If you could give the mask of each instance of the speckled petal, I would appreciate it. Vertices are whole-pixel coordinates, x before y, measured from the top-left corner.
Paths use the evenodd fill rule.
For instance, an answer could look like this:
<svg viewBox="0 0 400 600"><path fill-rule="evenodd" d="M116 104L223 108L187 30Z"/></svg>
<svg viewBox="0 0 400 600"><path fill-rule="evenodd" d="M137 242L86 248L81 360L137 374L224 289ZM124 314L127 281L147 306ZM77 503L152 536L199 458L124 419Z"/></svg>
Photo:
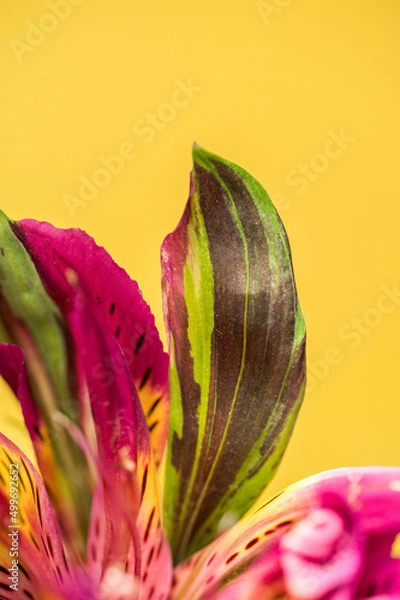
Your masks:
<svg viewBox="0 0 400 600"><path fill-rule="evenodd" d="M132 280L124 270L118 266L104 249L98 246L90 236L78 229L58 229L47 223L27 219L13 225L14 231L30 254L50 295L64 313L68 312L71 302L70 287L68 281L69 277L78 277L86 301L90 308L113 334L121 347L139 394L151 433L151 438L157 465L162 457L167 435L169 407L168 380L168 356L163 351L152 313L144 300L136 282Z"/></svg>

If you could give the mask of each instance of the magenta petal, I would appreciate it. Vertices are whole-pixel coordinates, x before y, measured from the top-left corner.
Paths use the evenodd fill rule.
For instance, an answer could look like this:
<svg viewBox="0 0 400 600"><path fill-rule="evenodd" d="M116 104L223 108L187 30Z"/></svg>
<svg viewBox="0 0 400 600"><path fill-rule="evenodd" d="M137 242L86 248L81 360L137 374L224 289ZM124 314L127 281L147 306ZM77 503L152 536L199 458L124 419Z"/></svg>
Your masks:
<svg viewBox="0 0 400 600"><path fill-rule="evenodd" d="M369 538L366 550L366 555L363 573L358 590L358 596L360 598L387 594L392 598L396 594L400 595L400 557L395 558L392 554L392 548L395 532L390 535L380 534L373 535Z"/></svg>
<svg viewBox="0 0 400 600"><path fill-rule="evenodd" d="M305 519L301 521L286 534L282 541L281 548L284 551L295 553L314 560L326 560L332 553L338 541L344 532L344 522L340 515L332 510L328 509L316 509Z"/></svg>
<svg viewBox="0 0 400 600"><path fill-rule="evenodd" d="M366 540L385 539L387 544L386 549L380 548L379 552L387 565L390 548L395 535L400 531L400 468L390 467L360 467L358 468L338 469L318 474L295 484L255 511L251 511L229 530L219 536L216 540L181 564L175 570L175 584L172 594L173 600L183 600L190 595L191 600L206 598L230 598L230 589L242 589L240 580L250 581L246 574L253 564L255 569L259 560L270 562L271 555L275 556L277 544L303 520L314 511L335 511L344 523L344 534L341 538L342 559L346 555L352 563L352 572L357 574L347 587L350 594L358 584L358 576L362 582L362 574L356 569L359 559L368 560L369 551L365 549ZM334 537L332 529L324 529L325 538L319 542L317 551L327 550ZM298 540L289 539L287 550L295 551ZM309 559L310 547L301 553L297 544L297 550L302 559ZM324 588L336 594L340 592L330 586ZM227 595L216 595L221 588ZM345 598L346 589L341 589L340 593ZM328 596L323 600L337 600ZM284 573L281 565L281 581ZM242 598L239 594L231 598ZM264 598L275 598L267 594ZM283 551L287 544L282 542ZM253 598L244 594L243 598Z"/></svg>
<svg viewBox="0 0 400 600"><path fill-rule="evenodd" d="M333 554L332 559L322 562L310 560L296 553L288 552L283 552L281 558L285 584L287 591L298 600L319 600L326 597L326 595L342 588L352 589L352 585L359 573L362 557L355 542L351 537L347 536Z"/></svg>
<svg viewBox="0 0 400 600"><path fill-rule="evenodd" d="M171 574L171 558L161 525L160 509L156 486L156 474L150 444L149 433L137 393L124 354L111 332L103 327L101 322L86 303L80 290L76 289L75 301L69 317L71 330L81 364L81 371L89 395L95 427L99 458L99 481L94 498L88 544L89 562L96 573L100 573L104 564L110 569L109 576L122 577L122 587L129 589L129 580L122 576L124 572L136 577L143 592L154 590L159 596L169 589Z"/></svg>
<svg viewBox="0 0 400 600"><path fill-rule="evenodd" d="M78 371L82 377L80 394L88 395L96 434L95 453L95 467L98 473L98 479L92 507L90 534L88 542L89 562L120 563L124 566L130 547L136 537L136 527L135 523L140 500L136 472L138 440L147 435L147 430L135 387L123 354L114 336L105 328L87 305L79 289L74 288L75 297L69 315L69 324L77 351ZM110 516L115 511L118 517L113 523ZM94 529L98 533L93 536Z"/></svg>
<svg viewBox="0 0 400 600"><path fill-rule="evenodd" d="M114 335L123 351L142 402L152 433L152 440L157 462L161 459L167 435L169 405L168 392L168 355L163 352L162 345L154 322L154 318L144 300L136 282L130 279L126 272L116 264L105 250L97 245L92 238L82 231L77 229L60 230L47 223L41 223L29 219L13 225L15 232L30 254L49 294L65 314L71 309L71 290L68 279L77 276L86 301L92 310Z"/></svg>
<svg viewBox="0 0 400 600"><path fill-rule="evenodd" d="M139 401L125 358L117 342L107 329L103 328L79 292L75 290L74 306L70 313L70 324L82 369L88 389L95 423L100 454L104 460L114 463L120 460L118 456L122 448L127 448L131 459L136 461L136 439L137 431L141 417L137 410L136 405Z"/></svg>

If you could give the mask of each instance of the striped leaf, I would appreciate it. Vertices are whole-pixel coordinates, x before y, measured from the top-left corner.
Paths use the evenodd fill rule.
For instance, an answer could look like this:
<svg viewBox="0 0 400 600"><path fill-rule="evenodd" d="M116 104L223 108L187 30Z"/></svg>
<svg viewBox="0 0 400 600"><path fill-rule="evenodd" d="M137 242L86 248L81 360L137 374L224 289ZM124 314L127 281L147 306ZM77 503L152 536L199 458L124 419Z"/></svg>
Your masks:
<svg viewBox="0 0 400 600"><path fill-rule="evenodd" d="M222 515L233 512L238 517L248 509L272 477L281 459L294 425L304 392L305 380L305 327L296 292L289 245L284 228L267 194L257 181L241 168L195 146L193 151L194 163L189 201L177 229L165 239L162 249L163 287L166 324L169 333L171 415L165 490L165 520L176 563L214 539Z"/></svg>

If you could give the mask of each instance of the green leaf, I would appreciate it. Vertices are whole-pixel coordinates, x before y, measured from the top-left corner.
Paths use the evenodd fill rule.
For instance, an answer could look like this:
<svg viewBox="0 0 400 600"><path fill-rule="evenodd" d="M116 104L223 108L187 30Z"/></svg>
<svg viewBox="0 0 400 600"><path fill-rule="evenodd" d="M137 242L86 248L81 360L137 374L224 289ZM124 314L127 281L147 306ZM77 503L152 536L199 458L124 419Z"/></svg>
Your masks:
<svg viewBox="0 0 400 600"><path fill-rule="evenodd" d="M250 507L272 477L281 459L293 428L304 393L305 381L305 327L296 292L288 240L281 221L266 192L257 181L241 168L195 146L190 198L178 228L164 240L162 252L164 307L169 338L170 356L171 420L166 472L165 509L166 526L176 563L214 539L221 517L228 511L240 516Z"/></svg>
<svg viewBox="0 0 400 600"><path fill-rule="evenodd" d="M55 420L58 413L65 415L71 423L79 425L78 401L69 383L73 380L67 346L66 327L60 310L45 289L31 257L14 232L12 222L0 211L0 330L1 340L20 346L24 354L20 368L19 380L25 368L29 383L29 397L34 402L28 405L26 399L21 403L25 420L39 423L41 431L35 431L36 441L35 450L45 483L70 538L71 545L78 554L84 555L91 505L90 495L81 493L92 483L86 460L81 449L67 431Z"/></svg>
<svg viewBox="0 0 400 600"><path fill-rule="evenodd" d="M62 316L57 306L46 292L30 256L12 230L11 223L4 213L0 210L0 296L3 300L0 313L9 326L13 328L13 338L18 335L18 323L22 324L24 328L29 334L32 343L36 348L54 388L54 395L47 391L39 396L43 404L42 408L49 421L51 413L60 408L72 419L76 421L75 412L69 401L70 392L67 385L68 361L62 323ZM23 340L14 338L14 342L24 346Z"/></svg>

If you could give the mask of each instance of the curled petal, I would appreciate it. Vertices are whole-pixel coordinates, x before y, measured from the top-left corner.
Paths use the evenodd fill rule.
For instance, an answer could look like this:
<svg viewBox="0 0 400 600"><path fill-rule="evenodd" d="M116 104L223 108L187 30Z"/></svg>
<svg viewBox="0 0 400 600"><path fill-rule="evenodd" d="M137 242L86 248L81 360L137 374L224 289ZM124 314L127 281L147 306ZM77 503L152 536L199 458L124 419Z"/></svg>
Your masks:
<svg viewBox="0 0 400 600"><path fill-rule="evenodd" d="M319 562L308 559L296 553L288 552L283 552L280 559L286 590L298 600L319 600L331 592L344 588L352 591L354 582L359 574L362 558L356 543L352 540L350 536L346 536L329 561Z"/></svg>

